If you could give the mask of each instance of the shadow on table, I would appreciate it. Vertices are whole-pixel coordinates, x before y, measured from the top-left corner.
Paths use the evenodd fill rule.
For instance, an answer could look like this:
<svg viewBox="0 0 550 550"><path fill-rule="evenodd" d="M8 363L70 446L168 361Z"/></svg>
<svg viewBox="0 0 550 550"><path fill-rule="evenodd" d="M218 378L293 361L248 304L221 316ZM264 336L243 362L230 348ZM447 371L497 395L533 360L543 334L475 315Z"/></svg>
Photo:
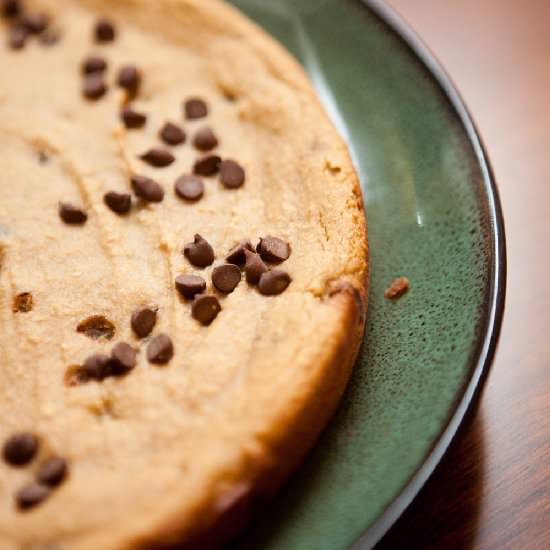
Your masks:
<svg viewBox="0 0 550 550"><path fill-rule="evenodd" d="M376 550L438 550L442 548L446 550L460 550L473 548L478 527L485 465L485 445L481 409L476 415L472 415L464 426L450 449L427 484L410 507L376 547Z"/></svg>

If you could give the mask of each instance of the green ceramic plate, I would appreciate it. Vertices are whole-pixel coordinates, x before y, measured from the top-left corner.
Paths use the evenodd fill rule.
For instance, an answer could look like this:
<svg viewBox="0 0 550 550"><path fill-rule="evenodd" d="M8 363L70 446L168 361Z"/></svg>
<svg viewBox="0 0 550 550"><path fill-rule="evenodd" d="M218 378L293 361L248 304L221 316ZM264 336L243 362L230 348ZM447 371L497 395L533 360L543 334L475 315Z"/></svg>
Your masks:
<svg viewBox="0 0 550 550"><path fill-rule="evenodd" d="M303 62L331 116L349 142L362 182L366 202L371 254L371 280L366 338L347 393L336 417L300 471L237 547L274 550L329 550L372 547L410 503L442 457L481 386L496 344L504 299L505 259L504 234L497 194L485 154L469 115L447 77L419 40L382 3L356 0L233 0L235 4L285 44ZM411 282L411 291L395 304L382 298L386 285L396 276L407 275Z"/></svg>

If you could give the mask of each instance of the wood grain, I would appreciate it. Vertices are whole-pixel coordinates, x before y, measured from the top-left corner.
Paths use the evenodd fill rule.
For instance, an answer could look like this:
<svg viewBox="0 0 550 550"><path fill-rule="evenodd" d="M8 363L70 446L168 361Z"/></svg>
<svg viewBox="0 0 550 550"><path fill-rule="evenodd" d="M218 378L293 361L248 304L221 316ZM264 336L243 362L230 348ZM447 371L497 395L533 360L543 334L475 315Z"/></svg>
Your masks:
<svg viewBox="0 0 550 550"><path fill-rule="evenodd" d="M499 186L505 216L508 245L508 286L505 318L499 346L491 374L478 410L417 500L380 544L379 550L398 548L411 549L550 549L550 283L547 278L550 268L550 2L546 0L522 2L515 0L389 0L390 4L409 22L440 60L461 92L477 123L491 158Z"/></svg>

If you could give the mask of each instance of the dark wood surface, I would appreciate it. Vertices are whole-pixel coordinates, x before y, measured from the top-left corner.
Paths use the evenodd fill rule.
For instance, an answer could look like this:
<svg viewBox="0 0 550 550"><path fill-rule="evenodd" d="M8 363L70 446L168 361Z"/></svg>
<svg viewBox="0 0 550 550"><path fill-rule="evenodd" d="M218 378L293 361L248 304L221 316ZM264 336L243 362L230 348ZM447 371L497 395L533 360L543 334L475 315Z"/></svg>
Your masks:
<svg viewBox="0 0 550 550"><path fill-rule="evenodd" d="M472 113L487 147L499 186L504 213L508 245L508 284L505 317L499 346L490 376L476 414L467 424L453 447L416 501L380 544L379 549L451 549L550 550L550 0L388 0L416 31L440 60L456 84Z"/></svg>

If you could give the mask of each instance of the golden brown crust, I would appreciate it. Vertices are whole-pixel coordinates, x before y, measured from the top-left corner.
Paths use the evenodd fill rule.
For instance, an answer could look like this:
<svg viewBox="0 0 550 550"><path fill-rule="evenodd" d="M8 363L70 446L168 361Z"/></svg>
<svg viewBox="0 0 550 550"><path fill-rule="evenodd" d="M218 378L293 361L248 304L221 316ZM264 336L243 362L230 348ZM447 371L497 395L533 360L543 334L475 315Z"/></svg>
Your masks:
<svg viewBox="0 0 550 550"><path fill-rule="evenodd" d="M272 498L280 487L301 463L334 413L350 377L363 335L366 311L366 288L359 289L346 282L332 290L330 299L336 301L341 308L346 311L345 321L342 327L344 334L327 367L326 375L312 393L300 415L295 417L293 425L286 426L283 438L273 442L273 449L268 450L269 462L257 456L257 468L250 471L212 505L216 514L209 516L209 522L197 523L197 527L190 532L179 533L176 524L162 525L158 531L147 535L144 539L135 541L131 544L146 550L215 550L242 531Z"/></svg>
<svg viewBox="0 0 550 550"><path fill-rule="evenodd" d="M236 533L256 507L249 503L262 494L268 499L300 463L334 411L348 381L364 329L367 286L367 236L360 187L346 147L327 118L301 67L280 45L234 9L217 0L116 0L45 0L41 3L55 12L65 6L85 5L96 13L108 13L121 23L145 30L158 39L159 46L170 42L211 59L210 69L219 89L246 100L240 113L242 126L260 131L257 154L266 156L272 144L266 135L289 132L297 113L320 131L311 144L292 143L295 149L284 154L315 152L299 166L301 179L312 184L305 192L314 194L322 179L324 201L312 194L314 220L307 219L305 227L321 226L327 239L304 240L289 263L296 271L295 292L270 303L270 310L253 321L266 321L267 342L259 330L242 338L252 338L259 344L242 353L247 362L230 385L233 402L220 404L221 414L243 426L228 425L214 407L206 408L213 433L220 434L220 441L211 441L198 428L196 446L205 450L190 458L205 463L201 471L185 456L175 465L183 482L162 462L166 475L156 487L154 502L148 502L145 490L138 505L133 498L131 514L118 513L111 523L101 517L102 510L87 510L91 521L75 531L67 518L64 523L54 502L13 526L24 543L35 543L33 531L49 538L43 540L76 549L116 549L180 544L189 548L213 548ZM310 339L302 356L299 343L277 342L278 320L288 316L284 308L286 300L311 316L319 315L319 326L310 320L311 330L302 333ZM269 353L284 355L276 364L288 363L286 348L292 349L297 371L272 381L257 367L269 365ZM59 494L59 505L68 504L75 484L85 479L76 466L71 486ZM281 84L273 94L273 102L288 100L288 111L270 112L270 86ZM325 264L309 266L297 256L309 247ZM43 421L44 430L56 430L56 445L68 444L62 427ZM241 296L237 307L255 307L258 302L255 294ZM229 60L233 54L245 57L236 79ZM272 180L281 173L266 160L266 180ZM170 367L154 383L169 388ZM74 445L74 457L85 461L87 448ZM203 406L200 396L186 404L189 410ZM259 405L259 412L248 404L252 390ZM119 387L112 387L112 395L130 399ZM285 173L280 186L288 186L293 173ZM269 210L263 223L277 225ZM280 403L276 392L267 392L271 383L280 389ZM149 372L141 368L144 380L150 384ZM290 327L301 328L297 314ZM9 120L5 125L8 137L13 128ZM174 462L178 457L176 448L170 449ZM108 458L118 465L114 450ZM317 328L327 330L316 339ZM181 395L174 379L174 395ZM338 200L338 207L332 208L331 199ZM0 542L12 540L9 533ZM100 474L110 473L108 465ZM162 494L163 483L170 488ZM220 237L220 242L227 248L228 243ZM138 479L146 487L148 479Z"/></svg>

